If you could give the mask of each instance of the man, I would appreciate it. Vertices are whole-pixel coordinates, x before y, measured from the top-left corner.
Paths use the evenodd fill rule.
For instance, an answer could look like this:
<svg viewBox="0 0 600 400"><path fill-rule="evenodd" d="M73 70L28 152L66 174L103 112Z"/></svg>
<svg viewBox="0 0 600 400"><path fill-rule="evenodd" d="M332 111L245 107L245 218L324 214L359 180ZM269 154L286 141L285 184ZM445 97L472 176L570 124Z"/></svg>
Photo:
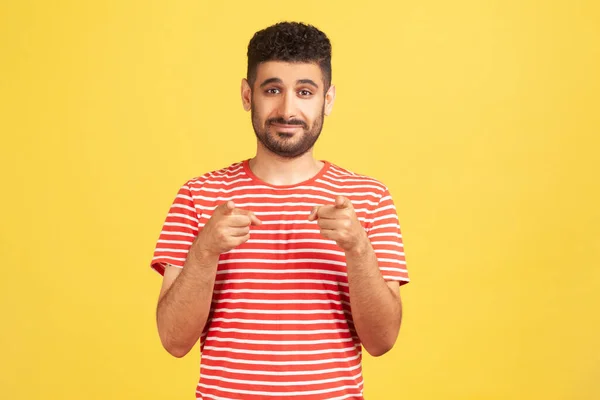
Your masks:
<svg viewBox="0 0 600 400"><path fill-rule="evenodd" d="M331 112L336 92L331 83L331 45L326 35L313 26L296 23L279 23L256 33L249 43L247 78L242 80L241 92L244 109L250 113L257 140L256 156L187 181L180 189L172 205L157 244L151 266L164 276L157 308L157 325L162 344L173 356L182 357L200 340L201 365L196 397L204 399L363 399L361 344L372 356L380 356L392 348L398 335L402 313L399 286L408 282L402 239L394 204L387 188L377 180L351 172L328 161L315 160L312 149L323 127L324 116Z"/></svg>

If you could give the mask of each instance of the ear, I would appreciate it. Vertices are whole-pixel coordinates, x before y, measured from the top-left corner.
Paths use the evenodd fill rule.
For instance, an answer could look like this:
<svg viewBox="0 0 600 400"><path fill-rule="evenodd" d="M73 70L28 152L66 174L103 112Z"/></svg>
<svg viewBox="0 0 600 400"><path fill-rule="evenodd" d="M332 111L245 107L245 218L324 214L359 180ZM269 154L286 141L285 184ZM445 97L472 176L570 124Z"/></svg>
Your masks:
<svg viewBox="0 0 600 400"><path fill-rule="evenodd" d="M325 96L324 114L328 116L332 111L333 106L335 99L335 86L331 85L328 90Z"/></svg>
<svg viewBox="0 0 600 400"><path fill-rule="evenodd" d="M241 94L243 106L245 111L249 111L251 108L251 100L252 90L249 83L246 78L242 78L241 89Z"/></svg>

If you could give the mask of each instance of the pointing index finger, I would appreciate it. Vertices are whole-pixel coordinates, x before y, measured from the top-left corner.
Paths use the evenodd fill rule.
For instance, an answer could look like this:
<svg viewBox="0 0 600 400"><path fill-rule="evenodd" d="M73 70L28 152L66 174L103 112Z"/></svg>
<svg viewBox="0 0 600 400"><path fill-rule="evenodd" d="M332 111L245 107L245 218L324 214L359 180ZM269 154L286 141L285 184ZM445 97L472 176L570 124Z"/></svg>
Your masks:
<svg viewBox="0 0 600 400"><path fill-rule="evenodd" d="M311 212L308 217L308 219L309 221L313 221L317 219L318 215L319 206L314 206L311 211Z"/></svg>
<svg viewBox="0 0 600 400"><path fill-rule="evenodd" d="M238 208L233 209L233 214L244 215L249 217L252 225L253 225L257 226L262 224L262 221L252 212L251 211Z"/></svg>
<svg viewBox="0 0 600 400"><path fill-rule="evenodd" d="M249 212L249 215L252 222L252 225L258 226L262 224L262 222L253 212Z"/></svg>

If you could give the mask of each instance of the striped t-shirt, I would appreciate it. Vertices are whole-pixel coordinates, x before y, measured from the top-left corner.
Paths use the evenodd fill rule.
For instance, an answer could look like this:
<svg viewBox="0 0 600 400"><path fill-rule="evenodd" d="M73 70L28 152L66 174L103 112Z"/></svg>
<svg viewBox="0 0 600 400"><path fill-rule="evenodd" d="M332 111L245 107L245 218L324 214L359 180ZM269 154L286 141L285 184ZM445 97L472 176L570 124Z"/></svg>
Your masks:
<svg viewBox="0 0 600 400"><path fill-rule="evenodd" d="M337 195L346 196L351 202L361 223L367 232L378 259L380 271L384 279L399 281L401 285L409 281L399 223L393 200L386 186L373 178L353 173L328 161L314 178L295 185L277 186L266 183L253 174L247 160L187 181L180 189L169 211L154 252L151 267L163 275L165 264L183 267L189 247L216 207L231 199L237 207L254 212L263 224L251 227L249 241L219 257L211 311L200 339L201 361L196 397L203 399L362 399L363 383L361 362L362 350L352 319L344 252L336 243L321 236L316 221L307 221L313 206L333 204Z"/></svg>

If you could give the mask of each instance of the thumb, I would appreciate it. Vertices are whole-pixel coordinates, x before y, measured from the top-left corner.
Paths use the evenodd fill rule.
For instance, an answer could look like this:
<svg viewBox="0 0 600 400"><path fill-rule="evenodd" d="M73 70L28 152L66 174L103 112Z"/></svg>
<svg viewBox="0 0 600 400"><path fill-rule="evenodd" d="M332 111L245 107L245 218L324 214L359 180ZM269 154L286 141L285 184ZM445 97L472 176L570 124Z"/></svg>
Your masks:
<svg viewBox="0 0 600 400"><path fill-rule="evenodd" d="M341 196L337 196L335 202L335 207L339 209L349 208L353 207L352 206L349 200L345 197Z"/></svg>
<svg viewBox="0 0 600 400"><path fill-rule="evenodd" d="M231 214L235 208L235 206L234 202L230 200L225 203L220 205L220 209L223 214L228 215L226 214Z"/></svg>
<svg viewBox="0 0 600 400"><path fill-rule="evenodd" d="M311 212L308 217L309 222L310 221L313 221L317 219L318 219L318 212L319 208L318 206L314 206L311 211Z"/></svg>

